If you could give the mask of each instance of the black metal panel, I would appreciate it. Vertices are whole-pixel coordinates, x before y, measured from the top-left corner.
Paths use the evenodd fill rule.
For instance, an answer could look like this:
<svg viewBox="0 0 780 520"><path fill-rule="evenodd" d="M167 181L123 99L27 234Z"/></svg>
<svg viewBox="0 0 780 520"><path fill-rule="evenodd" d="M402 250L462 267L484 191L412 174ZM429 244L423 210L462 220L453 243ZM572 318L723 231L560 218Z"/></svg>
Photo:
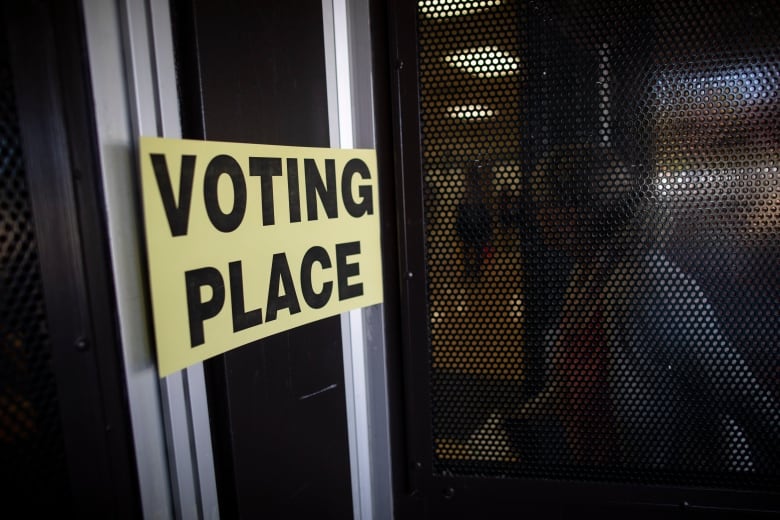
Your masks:
<svg viewBox="0 0 780 520"><path fill-rule="evenodd" d="M7 206L14 219L28 218L25 233L4 235L5 247L21 255L29 273L22 284L18 268L10 269L16 279L3 286L4 297L14 305L35 310L39 320L34 332L15 344L36 359L25 378L37 378L42 383L49 372L50 405L56 399L59 408L39 408L32 414L35 436L58 430L62 439L47 437L36 455L51 466L50 470L36 475L36 464L20 450L16 464L3 463L4 488L8 511L27 511L33 516L42 511L87 516L136 517L140 509L121 364L115 333L115 319L102 210L99 174L95 161L90 114L91 109L79 6L78 2L5 2L3 34L8 37L13 84L7 76L2 85L15 93L21 139L9 167L20 167L22 149L24 170L2 172L16 190L27 189L30 199L26 205L17 200ZM14 508L15 500L28 498L23 507ZM47 342L34 344L36 336ZM25 230L17 221L16 231ZM24 366L17 365L17 376Z"/></svg>
<svg viewBox="0 0 780 520"><path fill-rule="evenodd" d="M0 151L0 268L2 275L2 300L0 304L0 382L0 465L3 469L0 478L0 483L12 502L7 507L18 511L35 504L34 497L44 489L47 501L61 503L64 510L70 509L70 496L57 390L51 366L51 343L46 320L31 201L24 165L17 110L5 30L0 41L0 116L1 120ZM0 26L6 27L4 15L0 20Z"/></svg>
<svg viewBox="0 0 780 520"><path fill-rule="evenodd" d="M423 490L420 516L466 517L481 513L524 512L534 517L638 514L665 517L780 512L780 344L777 331L780 318L778 179L780 43L776 29L780 11L774 4L711 2L475 2L421 1L400 3L394 29L399 61L397 100L403 250L409 278L402 294L409 387L417 401L407 404L411 436L407 467L413 468L410 495Z"/></svg>
<svg viewBox="0 0 780 520"><path fill-rule="evenodd" d="M429 370L418 340L427 338L427 323L418 317L427 315L423 273L425 262L421 160L419 137L419 98L417 78L418 60L417 49L416 7L411 1L399 6L390 2L387 9L390 41L389 57L393 118L396 205L398 234L398 258L400 310L398 314L399 342L397 384L400 388L395 397L401 400L402 412L391 418L395 431L393 450L396 454L394 461L394 490L396 511L402 517L419 515L424 508L423 481L430 472L431 460L428 440L431 436L429 405L426 398L430 394ZM397 458L400 451L403 459Z"/></svg>
<svg viewBox="0 0 780 520"><path fill-rule="evenodd" d="M222 516L234 518L351 518L352 506L340 325L339 318L331 318L248 345L206 364ZM186 136L218 140L304 146L329 146L321 4L314 2L199 1L174 3L180 88Z"/></svg>

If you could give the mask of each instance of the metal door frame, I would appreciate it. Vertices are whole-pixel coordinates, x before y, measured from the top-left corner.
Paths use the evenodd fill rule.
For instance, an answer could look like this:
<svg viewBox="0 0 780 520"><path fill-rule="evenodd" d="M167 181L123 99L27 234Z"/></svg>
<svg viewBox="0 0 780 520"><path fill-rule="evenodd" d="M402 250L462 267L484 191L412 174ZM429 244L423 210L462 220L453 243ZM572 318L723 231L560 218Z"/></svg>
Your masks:
<svg viewBox="0 0 780 520"><path fill-rule="evenodd" d="M135 449L138 454L136 469L139 481L143 516L147 518L218 518L219 514L203 367L199 364L162 379L158 378L151 340L147 303L143 238L139 215L140 201L137 177L137 140L140 135L181 137L169 6L167 1L129 0L106 2L99 0L82 0L88 57L92 75L92 88L100 169L103 177L107 225L126 381Z"/></svg>

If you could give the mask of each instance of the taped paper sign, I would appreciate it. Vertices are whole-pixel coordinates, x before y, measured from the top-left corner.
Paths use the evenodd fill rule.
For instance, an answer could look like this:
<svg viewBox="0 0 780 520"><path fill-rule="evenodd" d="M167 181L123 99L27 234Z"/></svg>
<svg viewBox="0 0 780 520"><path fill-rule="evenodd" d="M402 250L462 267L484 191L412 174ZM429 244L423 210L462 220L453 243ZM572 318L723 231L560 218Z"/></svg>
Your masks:
<svg viewBox="0 0 780 520"><path fill-rule="evenodd" d="M140 138L141 174L150 286L159 374L163 377L188 366L262 338L353 309L382 302L382 288L376 158L374 150L343 150L149 138Z"/></svg>

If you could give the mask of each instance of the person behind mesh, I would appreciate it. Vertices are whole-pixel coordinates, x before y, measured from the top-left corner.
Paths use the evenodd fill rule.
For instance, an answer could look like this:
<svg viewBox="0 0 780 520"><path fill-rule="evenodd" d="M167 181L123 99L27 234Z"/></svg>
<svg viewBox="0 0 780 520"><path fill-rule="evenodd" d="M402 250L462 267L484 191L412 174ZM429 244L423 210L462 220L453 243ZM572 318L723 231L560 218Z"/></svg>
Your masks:
<svg viewBox="0 0 780 520"><path fill-rule="evenodd" d="M581 144L556 148L545 154L532 175L531 185L538 218L547 245L565 251L574 262L557 325L546 337L545 382L540 393L524 403L514 414L514 419L556 415L564 428L569 463L587 466L669 470L687 472L740 470L775 475L780 473L780 409L770 393L760 385L741 355L729 344L703 289L661 252L663 225L661 213L653 208L653 184L649 168L625 162L616 151L605 146Z"/></svg>
<svg viewBox="0 0 780 520"><path fill-rule="evenodd" d="M490 251L492 236L492 215L489 202L491 185L490 168L480 161L475 161L466 172L465 179L465 190L463 198L458 205L455 225L458 236L462 242L464 272L467 278L477 278L481 272L482 267Z"/></svg>

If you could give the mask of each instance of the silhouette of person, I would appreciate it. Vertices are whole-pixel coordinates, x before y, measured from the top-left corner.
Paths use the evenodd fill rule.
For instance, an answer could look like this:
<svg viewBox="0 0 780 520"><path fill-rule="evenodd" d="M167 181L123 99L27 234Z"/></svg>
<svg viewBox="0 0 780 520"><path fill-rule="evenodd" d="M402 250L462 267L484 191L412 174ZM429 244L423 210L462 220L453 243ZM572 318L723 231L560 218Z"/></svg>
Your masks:
<svg viewBox="0 0 780 520"><path fill-rule="evenodd" d="M464 195L457 209L456 222L456 231L463 244L463 258L464 272L468 278L475 278L479 276L484 262L488 254L492 238L492 214L489 201L491 185L490 168L479 161L475 161L467 171L465 177L465 190Z"/></svg>
<svg viewBox="0 0 780 520"><path fill-rule="evenodd" d="M545 382L540 393L523 404L515 413L515 418L556 414L564 427L569 461L576 464L669 469L684 471L719 471L732 469L777 471L780 464L780 410L771 393L761 386L740 353L728 343L713 309L700 285L663 254L653 233L652 187L647 168L626 163L616 151L603 146L583 144L555 149L544 156L533 174L537 215L546 243L569 254L574 262L557 326L547 336L545 359Z"/></svg>

